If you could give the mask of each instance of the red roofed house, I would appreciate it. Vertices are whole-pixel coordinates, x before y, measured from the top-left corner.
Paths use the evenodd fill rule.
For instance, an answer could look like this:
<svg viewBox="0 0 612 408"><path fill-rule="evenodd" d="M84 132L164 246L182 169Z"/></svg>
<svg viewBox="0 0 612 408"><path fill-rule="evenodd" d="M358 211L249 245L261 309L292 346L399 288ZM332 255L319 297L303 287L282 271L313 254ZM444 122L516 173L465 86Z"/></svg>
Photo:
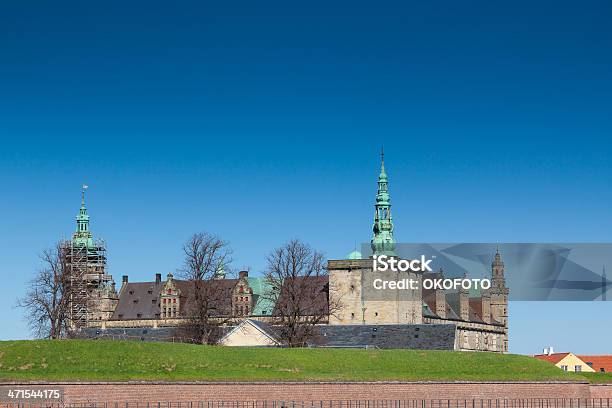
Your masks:
<svg viewBox="0 0 612 408"><path fill-rule="evenodd" d="M612 355L594 355L590 356L586 355L579 355L577 357L584 361L587 365L591 367L594 371L602 373L612 373Z"/></svg>
<svg viewBox="0 0 612 408"><path fill-rule="evenodd" d="M551 348L544 349L544 354L535 355L532 357L551 363L565 371L584 372L592 372L596 371L592 368L584 361L577 356L570 352L560 353L553 353Z"/></svg>

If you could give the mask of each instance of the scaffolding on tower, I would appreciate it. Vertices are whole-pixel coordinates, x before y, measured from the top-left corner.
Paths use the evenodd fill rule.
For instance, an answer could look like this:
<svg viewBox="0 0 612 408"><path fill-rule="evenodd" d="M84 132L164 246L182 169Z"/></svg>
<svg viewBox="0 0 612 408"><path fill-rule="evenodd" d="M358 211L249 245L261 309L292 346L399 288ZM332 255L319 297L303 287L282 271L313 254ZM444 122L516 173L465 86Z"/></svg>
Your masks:
<svg viewBox="0 0 612 408"><path fill-rule="evenodd" d="M88 323L91 319L92 295L95 289L107 284L111 281L112 277L106 273L106 246L104 241L99 240L84 242L75 239L65 242L63 246L66 265L68 273L67 292L69 296L69 314L68 318L71 329L77 331L82 328L87 327Z"/></svg>
<svg viewBox="0 0 612 408"><path fill-rule="evenodd" d="M89 217L85 201L85 193L88 187L85 183L82 189L81 206L76 219L77 227L70 240L64 241L62 245L62 254L67 273L67 278L65 283L68 300L68 323L70 331L78 331L82 328L87 327L89 323L96 314L98 319L103 318L100 314L100 303L103 299L101 290L112 288L112 292L104 291L105 298L114 293L114 287L112 281L112 276L106 273L106 246L104 241L94 239L89 227Z"/></svg>

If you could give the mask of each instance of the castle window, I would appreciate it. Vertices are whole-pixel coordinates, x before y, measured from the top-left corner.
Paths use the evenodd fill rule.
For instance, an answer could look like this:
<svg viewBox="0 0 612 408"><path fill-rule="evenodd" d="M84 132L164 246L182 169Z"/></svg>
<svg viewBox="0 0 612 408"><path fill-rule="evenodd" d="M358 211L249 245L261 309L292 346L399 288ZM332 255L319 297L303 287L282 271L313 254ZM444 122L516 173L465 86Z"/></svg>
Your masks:
<svg viewBox="0 0 612 408"><path fill-rule="evenodd" d="M351 313L351 319L354 319L355 317L355 313Z"/></svg>
<svg viewBox="0 0 612 408"><path fill-rule="evenodd" d="M575 372L581 372L582 370L582 366L580 365L575 365Z"/></svg>
<svg viewBox="0 0 612 408"><path fill-rule="evenodd" d="M176 303L176 298L174 298L173 301L173 303Z"/></svg>
<svg viewBox="0 0 612 408"><path fill-rule="evenodd" d="M562 365L561 368L563 371L568 371L568 366L566 365Z"/></svg>
<svg viewBox="0 0 612 408"><path fill-rule="evenodd" d="M142 316L141 312L140 314L139 312L137 315L137 318L141 318Z"/></svg>
<svg viewBox="0 0 612 408"><path fill-rule="evenodd" d="M249 308L250 307L246 306L245 311L245 312L248 316L249 312Z"/></svg>
<svg viewBox="0 0 612 408"><path fill-rule="evenodd" d="M172 294L172 289L168 289L167 292L168 294Z"/></svg>
<svg viewBox="0 0 612 408"><path fill-rule="evenodd" d="M374 314L376 318L378 316L378 312L376 312Z"/></svg>

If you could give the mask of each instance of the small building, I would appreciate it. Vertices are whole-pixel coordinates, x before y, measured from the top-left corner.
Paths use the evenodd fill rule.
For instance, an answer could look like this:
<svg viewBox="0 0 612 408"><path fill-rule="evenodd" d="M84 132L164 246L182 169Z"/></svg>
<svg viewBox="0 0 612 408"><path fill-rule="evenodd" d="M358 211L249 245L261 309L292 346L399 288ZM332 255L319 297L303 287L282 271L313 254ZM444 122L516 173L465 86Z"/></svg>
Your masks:
<svg viewBox="0 0 612 408"><path fill-rule="evenodd" d="M252 319L244 319L239 324L234 327L219 341L219 345L226 346L238 346L261 347L270 347L282 345L281 342L277 339L271 326L266 323Z"/></svg>
<svg viewBox="0 0 612 408"><path fill-rule="evenodd" d="M552 348L545 349L543 354L534 355L533 357L551 363L565 371L582 372L593 372L596 371L587 364L587 363L577 356L570 352L556 353L552 353Z"/></svg>

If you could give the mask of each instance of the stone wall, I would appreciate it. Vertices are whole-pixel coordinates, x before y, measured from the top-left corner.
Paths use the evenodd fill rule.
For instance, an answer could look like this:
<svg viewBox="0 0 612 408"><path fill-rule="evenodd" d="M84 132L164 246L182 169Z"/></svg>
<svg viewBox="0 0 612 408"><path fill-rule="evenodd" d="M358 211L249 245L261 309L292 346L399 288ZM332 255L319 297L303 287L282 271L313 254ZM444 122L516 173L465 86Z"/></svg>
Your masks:
<svg viewBox="0 0 612 408"><path fill-rule="evenodd" d="M371 382L369 383L76 383L28 384L28 386L63 387L65 391L64 402L69 404L93 402L137 402L141 403L153 402L222 401L269 401L394 400L475 400L555 398L591 398L589 384L560 382L538 383L485 382L481 383L447 382L423 382L413 383L391 382Z"/></svg>
<svg viewBox="0 0 612 408"><path fill-rule="evenodd" d="M590 387L591 398L596 398L610 399L610 407L612 407L612 384L592 384Z"/></svg>

